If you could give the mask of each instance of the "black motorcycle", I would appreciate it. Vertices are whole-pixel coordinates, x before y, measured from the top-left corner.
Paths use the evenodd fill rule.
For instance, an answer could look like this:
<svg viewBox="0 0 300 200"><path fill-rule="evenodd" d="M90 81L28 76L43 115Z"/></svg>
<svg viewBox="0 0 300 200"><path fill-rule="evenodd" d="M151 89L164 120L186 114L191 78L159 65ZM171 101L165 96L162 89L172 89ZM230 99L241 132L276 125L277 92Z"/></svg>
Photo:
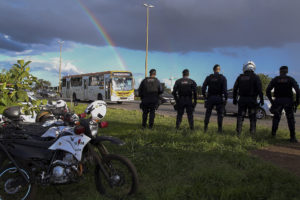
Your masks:
<svg viewBox="0 0 300 200"><path fill-rule="evenodd" d="M138 185L138 178L136 170L133 164L127 158L114 154L110 154L104 146L103 142L108 141L114 144L121 145L125 143L117 138L106 136L96 136L97 130L100 124L90 119L80 119L79 124L74 127L73 133L69 132L63 132L55 139L48 141L29 139L26 135L18 134L0 134L0 200L7 200L11 199L16 200L34 199L36 191L38 185L46 186L51 185L69 184L80 181L86 174L91 165L95 165L94 173L96 189L100 194L112 197L117 199L121 199L136 192Z"/></svg>

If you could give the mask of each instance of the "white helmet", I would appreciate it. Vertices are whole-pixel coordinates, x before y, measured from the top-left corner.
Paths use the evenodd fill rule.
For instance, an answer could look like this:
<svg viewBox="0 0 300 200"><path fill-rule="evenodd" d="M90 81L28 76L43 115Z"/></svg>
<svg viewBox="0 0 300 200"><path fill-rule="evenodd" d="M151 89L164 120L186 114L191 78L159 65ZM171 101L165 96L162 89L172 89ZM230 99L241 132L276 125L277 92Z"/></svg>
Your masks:
<svg viewBox="0 0 300 200"><path fill-rule="evenodd" d="M56 107L59 108L66 107L67 105L65 101L63 100L58 100L56 103Z"/></svg>
<svg viewBox="0 0 300 200"><path fill-rule="evenodd" d="M253 73L256 69L256 66L254 62L253 61L249 61L243 65L243 72L248 71L253 71Z"/></svg>
<svg viewBox="0 0 300 200"><path fill-rule="evenodd" d="M85 109L85 113L90 114L91 114L93 120L100 120L105 117L106 111L106 103L104 101L98 100L96 101L95 101L86 107L88 108Z"/></svg>

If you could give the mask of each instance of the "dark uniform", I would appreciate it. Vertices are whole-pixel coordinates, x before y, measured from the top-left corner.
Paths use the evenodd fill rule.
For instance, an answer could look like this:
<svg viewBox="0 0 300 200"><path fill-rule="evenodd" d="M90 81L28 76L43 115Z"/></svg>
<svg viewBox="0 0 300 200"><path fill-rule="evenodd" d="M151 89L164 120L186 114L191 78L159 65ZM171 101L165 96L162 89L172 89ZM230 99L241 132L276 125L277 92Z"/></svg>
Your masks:
<svg viewBox="0 0 300 200"><path fill-rule="evenodd" d="M260 99L260 104L263 105L264 103L262 90L262 86L260 78L254 72L250 71L245 71L243 75L242 73L237 79L234 86L233 91L233 98L234 104L237 104L237 97L239 94L238 107L237 125L236 130L238 134L240 134L242 130L242 125L247 111L248 109L248 114L250 121L250 131L253 135L256 131L256 111L258 106L257 99L258 95Z"/></svg>
<svg viewBox="0 0 300 200"><path fill-rule="evenodd" d="M218 131L222 133L222 127L224 112L224 107L226 103L227 99L227 81L225 77L223 75L216 72L216 73L207 76L203 84L202 89L202 93L206 100L205 104L206 110L204 125L204 129L206 132L208 126L213 107L216 106L216 109L218 117ZM208 86L208 92L206 96L206 90Z"/></svg>
<svg viewBox="0 0 300 200"><path fill-rule="evenodd" d="M295 135L295 127L294 108L297 109L297 105L299 105L299 87L296 81L292 77L285 75L280 75L271 80L271 81L268 86L266 92L268 98L272 104L270 111L274 114L272 126L272 135L275 136L277 131L283 109L285 110L289 128L290 132L290 137L292 142L296 140ZM296 92L296 100L294 104L293 95L293 87ZM275 100L272 99L271 91L273 90L274 88L274 94Z"/></svg>
<svg viewBox="0 0 300 200"><path fill-rule="evenodd" d="M138 90L140 98L141 98L141 106L140 106L143 112L142 125L144 127L146 127L148 114L149 112L149 127L152 128L154 123L155 114L155 110L158 108L159 95L163 93L163 90L159 80L157 78L153 77L146 77L141 83Z"/></svg>
<svg viewBox="0 0 300 200"><path fill-rule="evenodd" d="M192 129L193 131L194 127L193 112L197 102L197 94L196 89L197 85L196 82L189 78L181 78L176 81L172 93L176 102L177 112L176 128L178 129L180 126L184 112L185 108L187 113L190 129ZM194 98L194 102L193 104L193 100Z"/></svg>

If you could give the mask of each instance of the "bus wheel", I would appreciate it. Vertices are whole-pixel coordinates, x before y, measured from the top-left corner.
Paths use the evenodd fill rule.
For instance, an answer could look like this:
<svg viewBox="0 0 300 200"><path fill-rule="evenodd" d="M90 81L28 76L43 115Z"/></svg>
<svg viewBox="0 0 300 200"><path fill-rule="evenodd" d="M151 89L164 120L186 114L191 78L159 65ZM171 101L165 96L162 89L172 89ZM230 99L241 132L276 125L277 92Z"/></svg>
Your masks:
<svg viewBox="0 0 300 200"><path fill-rule="evenodd" d="M124 102L119 101L116 103L121 104Z"/></svg>
<svg viewBox="0 0 300 200"><path fill-rule="evenodd" d="M103 100L102 94L98 94L97 99L98 100Z"/></svg>

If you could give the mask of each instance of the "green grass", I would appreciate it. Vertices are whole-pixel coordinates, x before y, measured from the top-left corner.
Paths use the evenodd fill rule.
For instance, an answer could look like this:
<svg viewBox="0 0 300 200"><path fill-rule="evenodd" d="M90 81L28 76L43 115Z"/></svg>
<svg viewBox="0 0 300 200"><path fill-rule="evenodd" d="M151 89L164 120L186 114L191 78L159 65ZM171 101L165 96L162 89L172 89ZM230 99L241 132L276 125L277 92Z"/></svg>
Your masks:
<svg viewBox="0 0 300 200"><path fill-rule="evenodd" d="M123 147L107 144L108 149L112 152L126 156L136 165L140 180L140 187L138 193L131 199L142 200L146 199L171 200L199 199L242 200L262 199L283 200L300 199L300 179L289 173L250 155L249 150L260 148L267 145L285 141L288 137L288 132L280 129L277 140L269 138L270 129L258 127L257 137L252 138L247 131L239 138L235 136L234 125L225 126L223 135L215 133L217 124L210 124L208 132L204 134L202 130L203 121L196 121L196 131L190 132L185 118L181 130L176 131L174 127L176 119L172 117L156 116L154 130L141 130L141 113L137 111L128 111L117 109L108 109L105 120L109 122L109 128L99 130L101 135L110 135L118 137L127 143ZM63 186L59 187L63 194L63 199L79 200L84 199L91 200L104 199L96 192L92 173L78 184ZM52 186L39 191L38 199L48 200L59 198ZM83 110L82 106L78 107Z"/></svg>

